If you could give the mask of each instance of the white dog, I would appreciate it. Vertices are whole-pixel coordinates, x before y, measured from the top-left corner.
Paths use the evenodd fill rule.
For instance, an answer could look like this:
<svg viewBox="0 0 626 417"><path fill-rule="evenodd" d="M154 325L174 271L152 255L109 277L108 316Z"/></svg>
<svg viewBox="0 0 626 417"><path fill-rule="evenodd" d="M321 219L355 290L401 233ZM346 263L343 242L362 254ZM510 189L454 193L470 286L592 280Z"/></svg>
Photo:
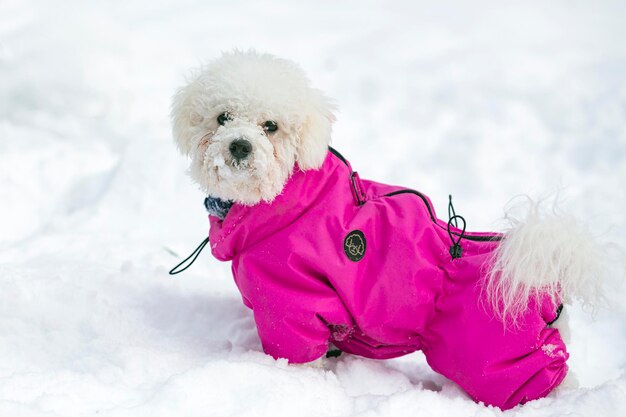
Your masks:
<svg viewBox="0 0 626 417"><path fill-rule="evenodd" d="M246 304L253 309L265 352L297 362L307 362L319 358L331 342L345 351L375 358L393 357L423 348L432 367L460 384L474 399L505 408L545 395L565 378L567 353L558 331L556 306L575 297L591 302L599 297L600 253L585 231L577 229L571 219L558 215L547 216L534 207L505 234L465 232L465 219L454 214L448 222L437 219L428 199L417 191L360 180L347 161L329 146L334 106L320 91L313 89L303 71L294 63L265 54L234 51L197 70L190 80L175 96L172 108L173 134L180 151L191 159L190 174L208 197L205 203L211 215L210 243L214 255L222 260L233 260L233 274ZM486 313L474 291L478 285L490 307ZM493 316L499 317L507 330L493 328ZM534 361L520 362L519 349ZM481 330L478 339L464 331ZM531 362L541 366L520 372ZM501 369L490 376L487 369ZM510 373L502 374L503 367L510 367Z"/></svg>
<svg viewBox="0 0 626 417"><path fill-rule="evenodd" d="M180 150L191 159L190 174L208 195L222 199L252 205L262 201L272 201L282 190L296 163L303 170L316 169L321 166L328 151L332 123L335 119L330 102L320 91L313 89L302 70L292 62L264 54L233 52L199 70L188 85L181 89L175 97L172 109L173 133Z"/></svg>

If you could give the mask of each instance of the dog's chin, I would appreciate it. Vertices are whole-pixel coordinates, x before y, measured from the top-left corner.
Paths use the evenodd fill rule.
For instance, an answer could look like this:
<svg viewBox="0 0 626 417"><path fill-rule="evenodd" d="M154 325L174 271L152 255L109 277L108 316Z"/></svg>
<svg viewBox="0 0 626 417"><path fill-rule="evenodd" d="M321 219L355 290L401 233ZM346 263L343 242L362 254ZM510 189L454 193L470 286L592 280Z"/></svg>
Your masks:
<svg viewBox="0 0 626 417"><path fill-rule="evenodd" d="M200 164L196 168L192 167L192 176L206 194L210 196L244 205L251 206L263 202L271 202L282 192L283 188L293 169L293 165L281 164L278 160L268 161L258 161L252 160L237 164L226 160L221 164L218 157L218 163L213 159L209 162L206 157L204 163Z"/></svg>
<svg viewBox="0 0 626 417"><path fill-rule="evenodd" d="M219 179L205 189L207 195L215 196L223 200L228 200L240 204L250 206L255 205L261 202L272 202L281 192L287 179L287 175L276 177L271 181L255 172L251 172L226 179ZM225 170L220 169L221 173Z"/></svg>

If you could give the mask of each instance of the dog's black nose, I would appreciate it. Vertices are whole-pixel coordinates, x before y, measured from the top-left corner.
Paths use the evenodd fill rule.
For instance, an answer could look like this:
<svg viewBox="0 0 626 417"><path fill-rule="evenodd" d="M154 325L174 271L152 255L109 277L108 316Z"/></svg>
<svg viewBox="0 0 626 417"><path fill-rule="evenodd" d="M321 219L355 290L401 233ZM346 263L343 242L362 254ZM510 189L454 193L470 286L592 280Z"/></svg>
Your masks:
<svg viewBox="0 0 626 417"><path fill-rule="evenodd" d="M252 144L248 140L242 139L235 139L229 146L229 150L235 160L239 161L246 158L252 151Z"/></svg>

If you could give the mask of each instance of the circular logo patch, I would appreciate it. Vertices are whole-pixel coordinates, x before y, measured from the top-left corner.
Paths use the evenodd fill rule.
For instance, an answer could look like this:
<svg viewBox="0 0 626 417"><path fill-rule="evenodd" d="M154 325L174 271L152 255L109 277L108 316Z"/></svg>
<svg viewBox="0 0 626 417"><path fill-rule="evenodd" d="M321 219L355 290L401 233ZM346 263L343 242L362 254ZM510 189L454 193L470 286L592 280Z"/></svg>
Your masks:
<svg viewBox="0 0 626 417"><path fill-rule="evenodd" d="M344 240L344 251L347 257L352 261L356 262L361 260L364 256L366 248L366 240L364 234L359 230L354 230L349 233Z"/></svg>

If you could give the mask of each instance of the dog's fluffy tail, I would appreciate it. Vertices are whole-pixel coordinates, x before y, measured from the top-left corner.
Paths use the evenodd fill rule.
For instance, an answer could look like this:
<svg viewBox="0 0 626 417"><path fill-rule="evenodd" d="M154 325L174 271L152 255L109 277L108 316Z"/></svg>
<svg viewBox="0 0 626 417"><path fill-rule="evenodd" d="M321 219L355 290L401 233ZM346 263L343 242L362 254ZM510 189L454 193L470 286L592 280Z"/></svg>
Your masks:
<svg viewBox="0 0 626 417"><path fill-rule="evenodd" d="M605 264L604 253L595 242L591 233L580 225L573 217L562 212L557 208L556 197L550 209L543 208L546 202L535 203L529 197L521 209L526 213L520 216L514 214L519 208L508 211L505 218L510 223L510 227L494 255L487 274L484 288L487 300L495 315L506 324L515 326L523 312L527 310L533 297L550 297L555 306L562 302L578 299L585 305L595 307L603 299L601 280Z"/></svg>

